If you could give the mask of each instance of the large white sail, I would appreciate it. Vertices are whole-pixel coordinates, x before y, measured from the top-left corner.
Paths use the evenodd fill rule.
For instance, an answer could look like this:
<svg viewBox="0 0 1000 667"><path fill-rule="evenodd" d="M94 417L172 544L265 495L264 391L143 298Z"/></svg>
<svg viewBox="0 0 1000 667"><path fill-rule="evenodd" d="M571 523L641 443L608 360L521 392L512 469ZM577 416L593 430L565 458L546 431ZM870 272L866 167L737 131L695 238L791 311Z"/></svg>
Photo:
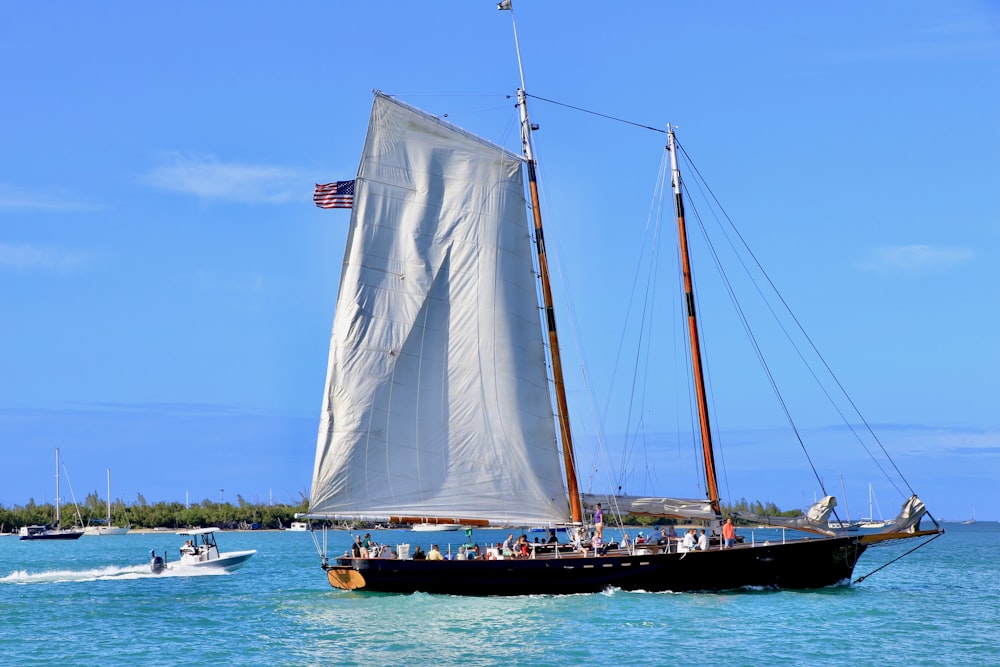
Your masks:
<svg viewBox="0 0 1000 667"><path fill-rule="evenodd" d="M496 523L526 524L567 520L568 506L554 428L519 156L377 92L355 188L355 198L335 315L309 512L313 516L376 518L395 516L481 519Z"/></svg>

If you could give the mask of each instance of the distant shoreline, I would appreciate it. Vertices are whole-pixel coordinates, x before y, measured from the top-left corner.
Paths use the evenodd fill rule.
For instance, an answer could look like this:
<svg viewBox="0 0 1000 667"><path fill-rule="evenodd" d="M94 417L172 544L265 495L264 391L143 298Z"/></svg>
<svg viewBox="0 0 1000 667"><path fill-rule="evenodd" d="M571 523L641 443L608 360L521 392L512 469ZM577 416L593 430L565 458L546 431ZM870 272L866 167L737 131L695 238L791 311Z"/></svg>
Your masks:
<svg viewBox="0 0 1000 667"><path fill-rule="evenodd" d="M196 528L130 528L128 534L175 534ZM287 529L275 529L271 528L251 529L239 529L217 528L217 532L239 532L254 533L277 532L303 532L301 531L291 531ZM207 528L213 526L204 526Z"/></svg>

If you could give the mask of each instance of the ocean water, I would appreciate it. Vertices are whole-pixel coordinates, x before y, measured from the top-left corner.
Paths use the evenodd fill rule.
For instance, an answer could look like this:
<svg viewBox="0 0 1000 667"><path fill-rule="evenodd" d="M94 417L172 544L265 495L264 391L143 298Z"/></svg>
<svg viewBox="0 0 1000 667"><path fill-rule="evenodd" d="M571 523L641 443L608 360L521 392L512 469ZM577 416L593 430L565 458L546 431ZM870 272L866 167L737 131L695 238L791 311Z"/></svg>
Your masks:
<svg viewBox="0 0 1000 667"><path fill-rule="evenodd" d="M258 549L247 566L229 575L155 576L147 569L150 549L176 551L183 539L167 532L84 538L69 542L21 542L15 537L0 537L0 665L446 665L663 665L686 664L759 665L1000 665L1000 523L982 522L974 525L946 524L946 535L853 586L804 592L746 591L721 594L628 593L612 590L600 594L556 597L484 598L353 593L334 590L327 583L308 532L227 532L217 535L222 550ZM372 531L375 538L390 543L460 543L463 533L417 534L399 531ZM861 560L854 576L864 575L912 548L912 544L871 548ZM332 533L333 554L345 550L351 538L347 532ZM476 531L479 542L502 540L507 531Z"/></svg>

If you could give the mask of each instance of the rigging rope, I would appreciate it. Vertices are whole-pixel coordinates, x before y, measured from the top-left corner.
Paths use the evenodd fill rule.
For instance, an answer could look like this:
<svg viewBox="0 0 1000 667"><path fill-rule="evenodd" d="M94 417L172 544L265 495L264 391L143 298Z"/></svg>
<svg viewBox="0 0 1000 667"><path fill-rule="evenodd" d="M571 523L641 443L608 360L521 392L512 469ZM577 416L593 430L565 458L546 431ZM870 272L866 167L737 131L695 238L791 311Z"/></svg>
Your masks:
<svg viewBox="0 0 1000 667"><path fill-rule="evenodd" d="M586 109L548 99L538 96L525 93L525 96L568 108L607 119L635 126L640 128L662 133L666 134L666 130L651 126L600 113Z"/></svg>
<svg viewBox="0 0 1000 667"><path fill-rule="evenodd" d="M812 351L847 404L859 420L900 480L909 491L909 495L915 495L915 491L890 455L879 437L854 401L791 308L741 234L725 209L679 141L676 143L680 152L684 154L687 163L697 178L698 183L704 187L754 264L767 283L772 293ZM877 459L859 433L855 425L850 422L839 405L830 394L825 385L817 376L811 364L807 362L797 344L793 343L793 347L806 366L829 401L851 433L892 486L903 495L895 481L885 470L881 461ZM782 323L781 328L790 341L792 340ZM776 314L775 321L780 321Z"/></svg>
<svg viewBox="0 0 1000 667"><path fill-rule="evenodd" d="M925 546L934 540L942 536L944 532L935 535L929 539L879 567L853 581L851 585L859 583L866 579L866 578L916 551L916 550Z"/></svg>
<svg viewBox="0 0 1000 667"><path fill-rule="evenodd" d="M911 485L890 455L870 424L848 393L843 385L789 306L746 242L713 192L683 147L677 141L678 152L683 153L699 182L707 189L711 199L715 203L758 269L762 274L773 293L827 373L841 395L898 476L898 478L909 491L911 495L915 495ZM900 490L891 476L887 474L881 461L877 459L861 436L829 392L825 384L821 382L810 364L805 362L830 403L838 413L852 434L886 478L898 491ZM605 114L535 95L531 95L525 92L525 96L577 111L640 128L666 134L667 130ZM780 403L804 451L804 444L783 400L778 393ZM806 451L807 458L822 489L823 483ZM765 371L776 393L777 389L769 370ZM753 344L759 359L764 362L755 341ZM800 349L793 343L799 357L805 360ZM782 331L791 339L785 326L781 324ZM741 312L744 327L748 326ZM931 517L936 526L938 522Z"/></svg>

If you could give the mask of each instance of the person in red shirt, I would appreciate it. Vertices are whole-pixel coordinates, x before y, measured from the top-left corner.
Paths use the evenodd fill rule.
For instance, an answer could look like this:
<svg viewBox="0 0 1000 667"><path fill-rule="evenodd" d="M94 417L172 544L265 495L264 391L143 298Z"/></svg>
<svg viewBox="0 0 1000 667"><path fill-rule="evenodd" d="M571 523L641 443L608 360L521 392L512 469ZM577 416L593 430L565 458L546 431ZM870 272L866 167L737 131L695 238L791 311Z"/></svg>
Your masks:
<svg viewBox="0 0 1000 667"><path fill-rule="evenodd" d="M735 544L735 527L732 522L732 518L727 518L726 523L722 526L723 548L732 548Z"/></svg>

